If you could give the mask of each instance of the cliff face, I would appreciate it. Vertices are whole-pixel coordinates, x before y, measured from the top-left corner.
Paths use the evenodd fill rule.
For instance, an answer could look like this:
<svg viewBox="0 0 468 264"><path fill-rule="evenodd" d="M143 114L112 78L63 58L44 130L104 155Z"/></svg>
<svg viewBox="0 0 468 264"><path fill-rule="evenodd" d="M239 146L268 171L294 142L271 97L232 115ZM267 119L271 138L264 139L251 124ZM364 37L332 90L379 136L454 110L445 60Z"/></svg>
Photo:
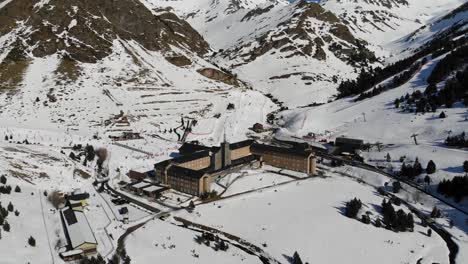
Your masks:
<svg viewBox="0 0 468 264"><path fill-rule="evenodd" d="M170 51L172 46L190 50L199 54L203 54L207 52L209 46L199 34L186 22L180 19L174 14L166 12L159 14L152 12L137 0L95 0L91 1L81 0L74 1L60 0L39 1L23 0L15 0L5 5L0 11L0 36L15 31L18 37L13 44L13 54L9 55L10 59L18 56L22 53L29 53L36 57L42 57L54 54L59 52L81 62L95 62L110 54L113 41L120 39L128 41L134 41L149 50L156 51Z"/></svg>

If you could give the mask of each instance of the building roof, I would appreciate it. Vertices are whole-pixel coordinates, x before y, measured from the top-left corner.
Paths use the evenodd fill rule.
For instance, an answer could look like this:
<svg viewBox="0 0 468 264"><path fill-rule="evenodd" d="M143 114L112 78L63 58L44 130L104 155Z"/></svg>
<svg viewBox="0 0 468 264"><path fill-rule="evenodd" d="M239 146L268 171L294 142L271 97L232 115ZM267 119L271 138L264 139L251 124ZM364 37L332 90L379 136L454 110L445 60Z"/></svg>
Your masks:
<svg viewBox="0 0 468 264"><path fill-rule="evenodd" d="M97 244L94 234L84 213L79 211L75 211L68 207L61 210L62 215L64 220L64 224L68 234L70 241L70 246L74 249L86 243Z"/></svg>
<svg viewBox="0 0 468 264"><path fill-rule="evenodd" d="M356 139L343 137L339 137L335 139L335 144L339 144L341 143L346 144L361 145L365 142L364 141L360 139Z"/></svg>
<svg viewBox="0 0 468 264"><path fill-rule="evenodd" d="M150 192L161 191L167 188L165 187L155 185L151 185L151 186L144 188L143 191L148 192Z"/></svg>
<svg viewBox="0 0 468 264"><path fill-rule="evenodd" d="M76 201L80 200L84 200L88 198L89 198L89 193L79 190L74 190L73 192L67 195L67 199L70 200Z"/></svg>
<svg viewBox="0 0 468 264"><path fill-rule="evenodd" d="M208 150L204 150L189 154L191 155L186 155L172 159L176 163L183 163L187 162L201 158L205 157L210 156L210 151Z"/></svg>
<svg viewBox="0 0 468 264"><path fill-rule="evenodd" d="M152 185L151 183L142 181L143 182L134 183L136 184L131 185L131 187L139 189L142 189Z"/></svg>
<svg viewBox="0 0 468 264"><path fill-rule="evenodd" d="M189 143L184 143L179 149L179 151L180 153L184 153L189 154L187 153L192 153L204 150L209 150L210 148L211 147L204 146L196 143L188 142Z"/></svg>
<svg viewBox="0 0 468 264"><path fill-rule="evenodd" d="M262 144L257 143L253 143L251 147L252 147L252 150L261 151L269 151L279 153L287 154L297 156L305 157L309 157L313 153L311 150L298 148L289 148L277 146Z"/></svg>
<svg viewBox="0 0 468 264"><path fill-rule="evenodd" d="M155 168L159 168L163 169L165 168L172 163L172 159L167 159L169 160L166 160L159 162L154 165Z"/></svg>
<svg viewBox="0 0 468 264"><path fill-rule="evenodd" d="M76 250L72 250L60 253L62 256L63 257L69 257L73 256L80 255L84 252L83 251L82 249L74 249Z"/></svg>
<svg viewBox="0 0 468 264"><path fill-rule="evenodd" d="M127 174L128 177L132 179L141 180L142 180L147 177L147 174L132 170L129 170L129 172Z"/></svg>
<svg viewBox="0 0 468 264"><path fill-rule="evenodd" d="M252 144L254 141L250 139L246 140L230 144L230 148L231 150L236 149L237 149L248 146L252 145Z"/></svg>
<svg viewBox="0 0 468 264"><path fill-rule="evenodd" d="M170 175L178 177L185 177L195 179L199 179L204 176L209 169L208 168L200 170L195 170L174 165L175 166L171 166L168 170L168 175Z"/></svg>

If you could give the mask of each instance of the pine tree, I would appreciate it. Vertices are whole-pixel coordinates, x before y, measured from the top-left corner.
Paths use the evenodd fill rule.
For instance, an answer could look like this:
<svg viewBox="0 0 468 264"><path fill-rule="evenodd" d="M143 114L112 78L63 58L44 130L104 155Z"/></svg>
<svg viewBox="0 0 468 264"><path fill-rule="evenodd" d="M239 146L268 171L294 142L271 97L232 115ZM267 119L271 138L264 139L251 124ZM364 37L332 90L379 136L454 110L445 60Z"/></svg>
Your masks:
<svg viewBox="0 0 468 264"><path fill-rule="evenodd" d="M414 175L412 176L417 176L421 174L423 171L421 164L420 165L419 160L417 157L413 165L413 167Z"/></svg>
<svg viewBox="0 0 468 264"><path fill-rule="evenodd" d="M446 115L444 111L442 111L439 116L439 118L443 118L441 119L446 118Z"/></svg>
<svg viewBox="0 0 468 264"><path fill-rule="evenodd" d="M407 216L406 223L406 228L410 229L411 230L415 229L414 228L414 219L412 214L410 212Z"/></svg>
<svg viewBox="0 0 468 264"><path fill-rule="evenodd" d="M426 171L428 174L432 174L435 173L436 169L436 164L431 160L430 160L427 165L426 170Z"/></svg>
<svg viewBox="0 0 468 264"><path fill-rule="evenodd" d="M28 244L33 247L37 246L36 245L36 241L31 235L28 240Z"/></svg>
<svg viewBox="0 0 468 264"><path fill-rule="evenodd" d="M19 216L19 214L20 214L18 210L15 210L15 216Z"/></svg>
<svg viewBox="0 0 468 264"><path fill-rule="evenodd" d="M440 210L436 207L434 207L431 213L431 218L440 218L442 215Z"/></svg>
<svg viewBox="0 0 468 264"><path fill-rule="evenodd" d="M8 221L4 221L3 227L4 231L9 232L10 232L10 223L9 225Z"/></svg>
<svg viewBox="0 0 468 264"><path fill-rule="evenodd" d="M390 202L386 202L383 208L383 221L387 227L393 227L396 221L396 214L394 209L391 203Z"/></svg>
<svg viewBox="0 0 468 264"><path fill-rule="evenodd" d="M21 188L18 186L15 187L15 192L20 193L21 192Z"/></svg>
<svg viewBox="0 0 468 264"><path fill-rule="evenodd" d="M376 222L375 220L375 226L379 228L380 226L381 228L382 223L381 225L381 221L380 218L377 218Z"/></svg>
<svg viewBox="0 0 468 264"><path fill-rule="evenodd" d="M3 176L0 176L0 183L5 184L7 183L7 177L6 179L5 175L1 175Z"/></svg>
<svg viewBox="0 0 468 264"><path fill-rule="evenodd" d="M395 193L399 193L399 191L400 191L402 187L400 182L399 181L395 181L395 183L394 181L392 185L393 187L393 192Z"/></svg>
<svg viewBox="0 0 468 264"><path fill-rule="evenodd" d="M431 177L430 179L429 175L426 175L424 179L424 181L426 184L430 184L431 182Z"/></svg>
<svg viewBox="0 0 468 264"><path fill-rule="evenodd" d="M14 211L14 207L12 203L10 201L7 207L8 211L13 212Z"/></svg>
<svg viewBox="0 0 468 264"><path fill-rule="evenodd" d="M463 169L465 173L468 173L468 160L465 160L463 164Z"/></svg>
<svg viewBox="0 0 468 264"><path fill-rule="evenodd" d="M354 218L356 217L359 211L362 206L362 202L359 199L355 198L350 201L346 203L346 211L345 213L347 217Z"/></svg>
<svg viewBox="0 0 468 264"><path fill-rule="evenodd" d="M391 162L391 157L389 153L387 153L386 157L386 161L389 162Z"/></svg>
<svg viewBox="0 0 468 264"><path fill-rule="evenodd" d="M298 253L297 254L297 250L293 255L292 264L303 264L303 263Z"/></svg>

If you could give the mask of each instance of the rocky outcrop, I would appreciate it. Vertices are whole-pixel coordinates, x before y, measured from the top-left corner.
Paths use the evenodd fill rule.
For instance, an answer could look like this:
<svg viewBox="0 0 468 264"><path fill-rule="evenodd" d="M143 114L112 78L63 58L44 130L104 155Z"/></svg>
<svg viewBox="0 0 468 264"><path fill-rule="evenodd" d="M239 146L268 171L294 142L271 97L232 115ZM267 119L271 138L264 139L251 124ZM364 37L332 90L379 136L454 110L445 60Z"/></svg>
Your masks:
<svg viewBox="0 0 468 264"><path fill-rule="evenodd" d="M197 72L206 77L210 79L222 82L228 84L228 85L239 86L239 83L236 77L232 75L213 68L205 68L197 70Z"/></svg>
<svg viewBox="0 0 468 264"><path fill-rule="evenodd" d="M187 66L192 64L192 61L188 58L186 56L180 55L179 56L175 56L165 57L166 60L172 64L177 66L182 67Z"/></svg>
<svg viewBox="0 0 468 264"><path fill-rule="evenodd" d="M295 5L295 12L290 19L284 21L278 24L277 28L264 33L256 39L256 43L249 42L231 49L222 52L223 58L229 58L242 57L244 62L233 66L238 66L253 61L257 58L270 52L273 53L277 50L282 53L285 53L285 58L290 58L296 56L311 57L324 62L327 58L326 48L338 58L350 64L357 64L371 62L376 60L375 56L365 46L366 43L355 38L346 25L334 14L330 11L326 10L318 4L301 1ZM263 14L269 11L273 7L268 7L263 9L256 9L249 12L243 19L247 20L257 15ZM328 34L322 34L325 30ZM353 56L358 53L360 56Z"/></svg>
<svg viewBox="0 0 468 264"><path fill-rule="evenodd" d="M174 13L164 12L155 14L137 0L77 0L73 1L63 0L36 1L26 0L16 0L9 3L0 10L0 36L19 28L18 32L19 38L13 45L19 50L27 51L37 57L43 57L57 53L67 54L71 59L83 62L93 63L109 55L111 51L113 41L118 40L134 41L146 49L154 51L170 51L172 45L201 55L208 51L209 46L203 38L186 22L180 19Z"/></svg>

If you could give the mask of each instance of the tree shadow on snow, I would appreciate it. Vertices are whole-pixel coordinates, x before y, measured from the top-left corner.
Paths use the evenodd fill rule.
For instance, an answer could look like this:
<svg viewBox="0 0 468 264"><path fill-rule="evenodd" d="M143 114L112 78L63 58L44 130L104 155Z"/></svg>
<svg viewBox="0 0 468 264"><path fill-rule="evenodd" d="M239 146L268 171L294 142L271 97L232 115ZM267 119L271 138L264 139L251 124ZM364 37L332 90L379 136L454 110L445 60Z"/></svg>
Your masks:
<svg viewBox="0 0 468 264"><path fill-rule="evenodd" d="M283 256L289 264L293 264L294 259L293 258L292 256L289 256L285 254L282 254Z"/></svg>
<svg viewBox="0 0 468 264"><path fill-rule="evenodd" d="M335 206L333 207L338 210L336 211L344 216L346 216L346 202L342 202L341 205L342 206Z"/></svg>
<svg viewBox="0 0 468 264"><path fill-rule="evenodd" d="M455 167L451 167L443 168L442 171L453 173L463 173L463 167L461 166L457 166Z"/></svg>

